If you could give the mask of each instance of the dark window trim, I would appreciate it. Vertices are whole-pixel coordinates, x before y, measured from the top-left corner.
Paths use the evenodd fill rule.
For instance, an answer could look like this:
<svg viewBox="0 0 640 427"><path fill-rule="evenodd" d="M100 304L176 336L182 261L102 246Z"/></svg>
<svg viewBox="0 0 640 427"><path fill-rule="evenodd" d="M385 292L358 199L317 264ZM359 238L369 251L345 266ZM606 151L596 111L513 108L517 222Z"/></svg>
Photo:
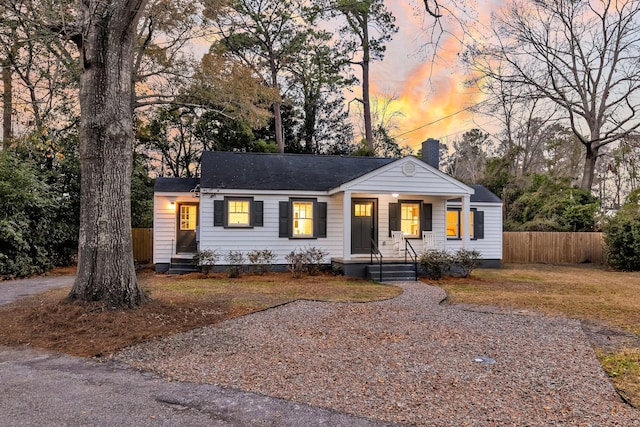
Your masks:
<svg viewBox="0 0 640 427"><path fill-rule="evenodd" d="M460 235L461 225L461 217L462 207L447 207L446 212L453 211L458 211L458 227L457 225L458 233L458 237L452 237L446 236L447 240L454 241L458 240L459 241L463 239ZM470 212L474 212L474 235L469 240L479 240L476 236L475 224L478 208L470 208ZM445 217L445 230L446 228L446 215Z"/></svg>
<svg viewBox="0 0 640 427"><path fill-rule="evenodd" d="M251 229L255 227L260 227L264 226L264 201L257 201L251 196L224 196L223 199L214 200L213 207L213 227L222 227L226 229ZM249 201L249 225L233 225L228 223L228 216L229 202L232 201Z"/></svg>
<svg viewBox="0 0 640 427"><path fill-rule="evenodd" d="M402 204L404 203L408 204L410 203L419 205L419 230L418 236L404 237L409 240L422 240L422 231L432 231L430 230L425 230L425 224L424 212L426 205L433 205L429 202L426 202L421 199L397 199L398 209L398 224L401 226L402 217L401 219Z"/></svg>
<svg viewBox="0 0 640 427"><path fill-rule="evenodd" d="M279 205L280 212L279 215L279 224L280 229L279 234L279 238L287 238L291 240L314 240L327 237L327 202L320 202L317 198L299 197L290 197L288 201L281 201ZM311 202L313 214L312 220L313 234L309 235L297 236L293 235L293 204L296 202Z"/></svg>
<svg viewBox="0 0 640 427"><path fill-rule="evenodd" d="M224 210L223 214L224 218L224 229L250 229L254 228L254 223L253 216L254 214L253 209L254 197L240 196L239 197L233 196L224 196ZM248 201L249 211L248 209L249 224L247 225L243 224L239 225L231 225L228 223L229 205L229 201Z"/></svg>
<svg viewBox="0 0 640 427"><path fill-rule="evenodd" d="M316 211L317 198L291 197L289 200L289 214L288 225L289 239L294 240L315 240L318 238L316 234L316 222L317 218L315 217ZM312 202L312 235L299 235L297 236L293 234L293 204L296 202Z"/></svg>

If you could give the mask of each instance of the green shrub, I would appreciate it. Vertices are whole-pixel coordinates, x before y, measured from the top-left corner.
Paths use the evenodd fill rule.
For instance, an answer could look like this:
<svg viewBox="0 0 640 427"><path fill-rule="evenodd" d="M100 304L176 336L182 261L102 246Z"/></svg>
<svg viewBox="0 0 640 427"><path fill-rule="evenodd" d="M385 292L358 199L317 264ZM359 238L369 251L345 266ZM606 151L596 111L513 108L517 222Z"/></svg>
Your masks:
<svg viewBox="0 0 640 427"><path fill-rule="evenodd" d="M214 250L210 250L206 249L204 250L200 250L194 255L193 260L194 262L199 268L202 273L207 274L212 270L219 258L219 254Z"/></svg>
<svg viewBox="0 0 640 427"><path fill-rule="evenodd" d="M0 220L0 277L6 278L21 277L45 272L56 265L68 265L77 251L78 216L78 194L72 191L73 183L66 183L69 174L43 168L28 158L9 151L0 151Z"/></svg>
<svg viewBox="0 0 640 427"><path fill-rule="evenodd" d="M429 250L420 255L418 262L425 271L428 278L432 280L440 280L445 274L449 272L453 263L453 257L447 252L443 250Z"/></svg>
<svg viewBox="0 0 640 427"><path fill-rule="evenodd" d="M455 271L463 277L469 277L472 271L477 268L480 267L482 262L480 258L481 254L478 250L468 250L463 248L456 251L452 258Z"/></svg>
<svg viewBox="0 0 640 427"><path fill-rule="evenodd" d="M228 274L230 278L238 278L242 275L245 258L243 253L239 251L231 251L227 254L226 259L228 264L227 268Z"/></svg>
<svg viewBox="0 0 640 427"><path fill-rule="evenodd" d="M321 248L309 247L310 248L293 251L285 257L288 264L287 269L291 272L293 277L296 278L300 277L305 273L312 275L317 275L320 271L324 259L329 253Z"/></svg>
<svg viewBox="0 0 640 427"><path fill-rule="evenodd" d="M452 274L459 275L463 277L469 277L473 269L477 268L481 265L480 252L476 250L459 249L453 254L443 250L429 250L425 252L420 256L418 261L420 265L425 271L428 278L432 280L439 280L445 275Z"/></svg>
<svg viewBox="0 0 640 427"><path fill-rule="evenodd" d="M604 225L604 240L608 248L608 264L615 269L626 271L640 271L640 207L638 204L640 197L640 190L637 190L630 194L624 206L614 216L607 219Z"/></svg>
<svg viewBox="0 0 640 427"><path fill-rule="evenodd" d="M297 251L293 251L284 257L287 262L287 267L288 271L292 273L292 278L298 278L302 276L305 270L307 259L306 253Z"/></svg>
<svg viewBox="0 0 640 427"><path fill-rule="evenodd" d="M306 269L309 275L315 275L319 274L324 258L329 253L321 248L309 247L306 251L307 262Z"/></svg>
<svg viewBox="0 0 640 427"><path fill-rule="evenodd" d="M262 274L270 272L275 261L277 257L273 251L266 249L262 250L254 250L248 253L247 256L252 265L251 268L252 272Z"/></svg>

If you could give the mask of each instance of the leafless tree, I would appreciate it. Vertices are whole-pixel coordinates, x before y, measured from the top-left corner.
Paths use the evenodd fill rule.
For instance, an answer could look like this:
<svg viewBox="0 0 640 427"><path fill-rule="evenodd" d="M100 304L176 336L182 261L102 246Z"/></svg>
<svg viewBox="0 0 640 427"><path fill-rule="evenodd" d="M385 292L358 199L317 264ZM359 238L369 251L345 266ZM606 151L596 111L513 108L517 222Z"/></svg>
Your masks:
<svg viewBox="0 0 640 427"><path fill-rule="evenodd" d="M640 127L637 115L640 104L637 94L640 88L640 0L573 1L569 0L515 0L504 10L493 18L493 43L477 44L469 49L469 62L489 81L500 81L519 87L520 98L544 99L558 107L560 113L584 147L585 152L581 184L582 189L592 189L595 167L601 148L630 135Z"/></svg>

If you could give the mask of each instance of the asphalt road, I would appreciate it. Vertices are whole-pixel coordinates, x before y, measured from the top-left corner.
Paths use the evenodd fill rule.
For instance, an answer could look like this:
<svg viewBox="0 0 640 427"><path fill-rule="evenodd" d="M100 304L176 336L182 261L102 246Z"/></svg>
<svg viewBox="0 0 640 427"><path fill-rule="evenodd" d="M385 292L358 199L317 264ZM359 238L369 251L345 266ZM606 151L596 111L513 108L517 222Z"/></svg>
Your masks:
<svg viewBox="0 0 640 427"><path fill-rule="evenodd" d="M57 288L67 286L72 286L76 276L41 276L32 278L7 281L0 281L0 305L6 304L20 298L45 291L49 289Z"/></svg>

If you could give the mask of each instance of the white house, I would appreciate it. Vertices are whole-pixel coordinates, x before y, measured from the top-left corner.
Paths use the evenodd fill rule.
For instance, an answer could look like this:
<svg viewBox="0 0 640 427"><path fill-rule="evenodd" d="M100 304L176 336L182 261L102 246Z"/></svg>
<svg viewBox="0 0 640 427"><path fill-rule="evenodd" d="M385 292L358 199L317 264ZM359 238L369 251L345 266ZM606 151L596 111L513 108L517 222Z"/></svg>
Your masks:
<svg viewBox="0 0 640 427"><path fill-rule="evenodd" d="M154 208L154 261L157 271L166 271L181 259L191 258L198 249L212 249L224 254L231 250L246 252L258 249L269 249L277 255L277 264L285 264L285 256L295 250L310 247L322 248L330 254L326 261L343 268L347 275L364 275L374 250L385 260L398 260L403 250L392 237L393 231L398 231L416 252L424 250L424 234L435 236L437 247L454 250L462 247L480 250L485 265L500 266L502 254L502 201L482 186L468 186L437 170L438 141L430 140L423 145L423 151L431 164L412 156L399 159L363 157L223 152L205 152L201 160L201 180L173 178L157 178L155 187Z"/></svg>

